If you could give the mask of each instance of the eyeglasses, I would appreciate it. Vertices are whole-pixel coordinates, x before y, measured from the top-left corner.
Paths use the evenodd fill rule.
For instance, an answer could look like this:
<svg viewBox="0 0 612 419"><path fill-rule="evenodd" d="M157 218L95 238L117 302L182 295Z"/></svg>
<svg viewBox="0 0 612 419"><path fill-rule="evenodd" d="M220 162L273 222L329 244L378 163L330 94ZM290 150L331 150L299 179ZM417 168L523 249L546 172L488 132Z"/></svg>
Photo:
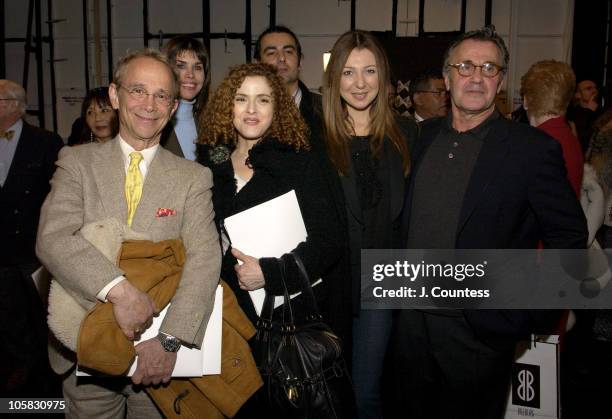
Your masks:
<svg viewBox="0 0 612 419"><path fill-rule="evenodd" d="M174 97L168 93L162 91L154 93L150 93L144 88L139 86L127 88L123 86L119 85L119 88L126 90L133 99L140 102L144 101L148 96L152 96L157 104L161 106L169 106L174 102Z"/></svg>
<svg viewBox="0 0 612 419"><path fill-rule="evenodd" d="M449 93L445 90L420 90L415 92L416 93L429 93L433 94L437 96L445 96Z"/></svg>
<svg viewBox="0 0 612 419"><path fill-rule="evenodd" d="M459 75L466 77L472 76L477 68L481 68L481 74L486 77L494 77L498 75L500 71L506 70L505 68L494 63L490 62L486 62L481 65L477 65L470 61L465 61L460 63L454 64L448 64L448 66L457 69Z"/></svg>

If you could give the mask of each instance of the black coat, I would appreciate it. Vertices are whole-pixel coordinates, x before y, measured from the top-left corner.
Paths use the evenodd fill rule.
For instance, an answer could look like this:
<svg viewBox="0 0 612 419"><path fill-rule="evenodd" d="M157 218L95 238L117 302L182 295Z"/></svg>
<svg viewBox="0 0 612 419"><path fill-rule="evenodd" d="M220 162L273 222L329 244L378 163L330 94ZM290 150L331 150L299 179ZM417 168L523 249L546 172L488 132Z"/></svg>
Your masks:
<svg viewBox="0 0 612 419"><path fill-rule="evenodd" d="M50 189L50 180L55 170L55 163L59 151L64 144L62 140L58 135L28 124L24 120L21 134L9 172L3 187L0 188L0 265L13 265L31 263L37 263L35 252L35 243L40 213L40 208Z"/></svg>
<svg viewBox="0 0 612 419"><path fill-rule="evenodd" d="M317 155L323 168L326 181L333 194L336 213L341 223L348 232L345 258L349 259L349 265L350 278L344 287L345 295L351 297L342 302L354 315L360 311L361 269L361 252L363 237L364 220L361 215L361 210L354 173L351 168L349 173L345 176L340 176L327 155L324 139L320 138L312 138L313 153ZM393 246L399 248L403 246L401 234L407 181L403 171L401 155L389 140L385 140L383 151L380 164L388 167L389 176L390 204L390 216L388 222L393 232ZM418 128L414 120L397 116L396 120L410 152L416 140Z"/></svg>
<svg viewBox="0 0 612 419"><path fill-rule="evenodd" d="M215 164L211 159L211 151L214 155L216 150L206 146L198 146L198 161L212 170L214 183L213 200L217 225L221 232L224 219L232 215L274 198L294 189L301 210L308 236L307 240L299 244L294 251L300 256L312 281L322 277L323 282L313 288L319 307L328 323L339 336L346 340L350 335L350 310L343 308L342 300L348 298L341 286L348 276L344 257L345 232L336 214L332 195L324 177L320 161L307 152L296 153L292 148L273 139L265 139L251 149L249 159L254 171L252 178L238 193L230 158ZM224 256L222 266L222 277L232 287L242 308L250 319L256 323L257 316L248 293L239 288L234 268L236 260L228 249ZM267 292L278 296L283 294L279 261L275 258L260 258L260 265L264 274ZM288 274L286 280L290 293L299 290L297 266L286 255L282 257L287 264ZM296 317L300 317L301 298L297 297L291 304L297 308ZM275 315L281 310L277 309Z"/></svg>
<svg viewBox="0 0 612 419"><path fill-rule="evenodd" d="M536 249L540 240L547 249L585 248L588 234L584 215L567 178L560 145L544 133L525 124L516 123L500 117L493 121L473 169L460 212L455 247L459 249ZM523 310L465 310L465 316L477 335L485 339L496 338L513 340L551 323L555 313ZM419 170L419 165L426 151L437 135L446 119L436 118L422 122L420 135L413 154L413 173ZM404 225L409 226L410 209L412 205L414 176L412 175L407 199Z"/></svg>
<svg viewBox="0 0 612 419"><path fill-rule="evenodd" d="M312 133L319 133L322 129L322 99L321 95L311 92L305 84L300 80L297 82L302 93L302 97L299 108L301 114Z"/></svg>

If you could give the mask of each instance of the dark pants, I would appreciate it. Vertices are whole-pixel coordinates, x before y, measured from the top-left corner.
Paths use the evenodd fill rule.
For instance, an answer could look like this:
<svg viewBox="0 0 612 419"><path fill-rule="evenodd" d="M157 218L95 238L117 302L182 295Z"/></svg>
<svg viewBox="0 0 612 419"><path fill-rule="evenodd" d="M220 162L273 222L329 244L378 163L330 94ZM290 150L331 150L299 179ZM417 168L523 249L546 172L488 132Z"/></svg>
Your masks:
<svg viewBox="0 0 612 419"><path fill-rule="evenodd" d="M3 342L0 346L0 394L25 397L32 396L49 396L61 394L59 379L51 371L48 360L47 341L46 309L37 292L30 275L38 268L37 262L15 266L0 266L0 336Z"/></svg>
<svg viewBox="0 0 612 419"><path fill-rule="evenodd" d="M503 417L510 384L511 370L514 353L514 345L510 344L504 349L493 349L475 337L474 333L461 312L451 315L441 315L412 310L401 310L396 318L392 338L392 353L398 393L396 397L401 401L405 417L413 419L498 419Z"/></svg>
<svg viewBox="0 0 612 419"><path fill-rule="evenodd" d="M359 419L382 419L383 411L381 392L381 381L392 323L392 310L361 310L358 318L353 319L353 342L352 365L352 376L356 399Z"/></svg>
<svg viewBox="0 0 612 419"><path fill-rule="evenodd" d="M610 322L610 310L581 310L576 312L577 321L575 326L565 337L561 354L561 396L563 419L572 419L610 417L610 396L612 392L612 332ZM603 316L607 324L607 330L602 330L597 320Z"/></svg>

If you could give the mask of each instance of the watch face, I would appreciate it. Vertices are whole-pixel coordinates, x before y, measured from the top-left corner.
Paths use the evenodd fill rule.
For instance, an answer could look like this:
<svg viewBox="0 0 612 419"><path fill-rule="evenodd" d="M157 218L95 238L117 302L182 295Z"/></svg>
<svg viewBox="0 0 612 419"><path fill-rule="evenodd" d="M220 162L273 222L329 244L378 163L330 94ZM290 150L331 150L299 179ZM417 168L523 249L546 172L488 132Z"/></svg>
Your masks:
<svg viewBox="0 0 612 419"><path fill-rule="evenodd" d="M163 336L160 340L164 349L168 352L177 352L181 346L180 341L180 340L174 337L167 336Z"/></svg>

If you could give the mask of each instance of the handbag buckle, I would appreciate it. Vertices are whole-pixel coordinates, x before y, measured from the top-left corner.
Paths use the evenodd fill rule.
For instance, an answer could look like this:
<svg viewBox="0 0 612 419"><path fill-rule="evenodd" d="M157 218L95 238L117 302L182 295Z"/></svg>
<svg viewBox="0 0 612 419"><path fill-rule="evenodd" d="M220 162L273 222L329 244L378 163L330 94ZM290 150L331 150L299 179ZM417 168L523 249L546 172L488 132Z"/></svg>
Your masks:
<svg viewBox="0 0 612 419"><path fill-rule="evenodd" d="M291 333L295 332L296 328L297 327L293 324L290 324L286 325L282 325L281 328L281 332L284 333Z"/></svg>
<svg viewBox="0 0 612 419"><path fill-rule="evenodd" d="M298 400L299 396L297 386L293 385L289 385L289 386L286 390L288 400L294 403Z"/></svg>
<svg viewBox="0 0 612 419"><path fill-rule="evenodd" d="M265 319L261 319L261 317L257 322L257 328L267 330L271 330L272 326L272 322Z"/></svg>

